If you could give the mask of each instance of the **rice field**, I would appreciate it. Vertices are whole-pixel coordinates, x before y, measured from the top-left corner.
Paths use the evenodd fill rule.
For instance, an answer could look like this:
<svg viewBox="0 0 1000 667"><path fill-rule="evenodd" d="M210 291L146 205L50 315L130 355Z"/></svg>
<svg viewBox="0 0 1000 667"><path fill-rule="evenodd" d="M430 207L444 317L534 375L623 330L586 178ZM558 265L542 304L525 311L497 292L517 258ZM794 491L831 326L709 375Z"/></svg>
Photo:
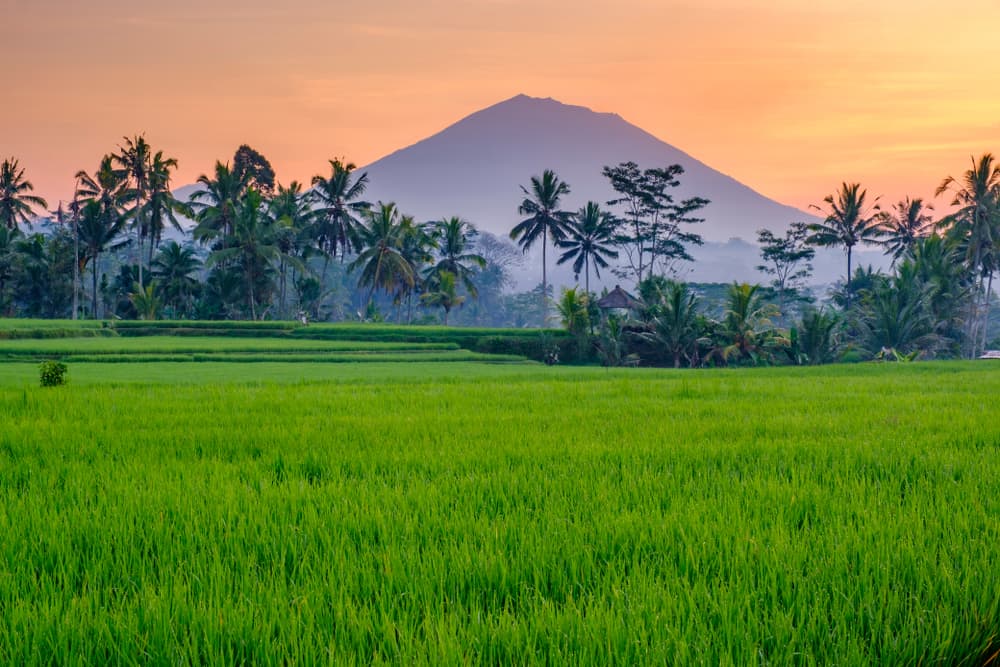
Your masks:
<svg viewBox="0 0 1000 667"><path fill-rule="evenodd" d="M1000 367L988 364L959 363L691 372L455 363L70 364L68 387L37 388L37 363L0 363L0 663L5 664L762 664L984 664L1000 652Z"/></svg>

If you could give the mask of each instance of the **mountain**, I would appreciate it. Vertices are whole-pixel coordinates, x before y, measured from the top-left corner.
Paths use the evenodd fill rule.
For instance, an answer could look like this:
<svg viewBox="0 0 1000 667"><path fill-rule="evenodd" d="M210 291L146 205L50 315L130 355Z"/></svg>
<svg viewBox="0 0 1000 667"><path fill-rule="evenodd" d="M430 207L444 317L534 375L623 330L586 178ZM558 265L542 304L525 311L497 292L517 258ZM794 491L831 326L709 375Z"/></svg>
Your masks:
<svg viewBox="0 0 1000 667"><path fill-rule="evenodd" d="M790 222L816 220L811 215L768 198L614 114L602 113L556 101L520 95L474 113L421 142L397 151L359 170L369 174L370 185L365 197L368 201L395 201L403 212L425 221L458 214L479 228L505 238L519 219L517 208L523 197L520 187L547 168L553 170L572 187L564 204L573 211L590 199L603 203L616 196L601 172L604 166L633 160L642 168L681 164L685 170L674 199L700 195L712 201L700 214L706 221L692 228L706 239L705 246L690 249L696 261L681 267L682 278L693 281L765 281L755 267L760 261L755 232L763 227L782 232ZM815 283L831 283L843 275L842 252L821 250L817 253ZM530 289L541 280L540 251L532 250L517 277L517 289ZM568 266L556 267L550 251L550 277L554 285L572 285L575 280ZM882 264L879 253L860 253L860 262ZM191 184L176 192L185 199L198 187ZM614 285L614 276L603 274L597 285Z"/></svg>
<svg viewBox="0 0 1000 667"><path fill-rule="evenodd" d="M695 229L710 243L692 251L697 261L683 268L688 280L761 280L754 267L758 262L756 245L728 243L733 236L752 241L760 227L782 230L793 221L814 221L814 217L768 198L614 114L596 112L584 107L564 104L554 100L519 95L468 116L431 137L393 153L363 168L371 182L365 197L371 201L395 201L404 212L426 220L459 214L481 229L505 237L518 220L517 207L523 197L520 187L545 169L553 169L572 189L564 204L573 211L590 199L603 203L616 196L601 172L604 166L633 160L642 168L680 164L685 168L675 199L698 195L712 201L700 214L706 220ZM540 265L530 256L517 285L524 290L540 280ZM554 272L554 284L571 284L574 279L567 268L561 267ZM816 276L822 282L835 276ZM610 276L603 282L614 283Z"/></svg>
<svg viewBox="0 0 1000 667"><path fill-rule="evenodd" d="M572 187L566 205L577 209L588 200L607 201L615 194L602 174L602 167L632 160L642 168L681 164L685 169L678 192L680 198L698 195L713 202L702 212L707 221L698 228L706 240L725 242L731 237L754 238L759 227L784 228L789 222L811 219L808 214L769 199L612 113L598 113L584 107L567 105L554 100L520 95L468 116L431 137L382 158L366 167L371 183L367 198L397 201L402 210L424 220L459 214L489 232L506 235L518 220L517 207L522 198L520 186L545 169L552 169Z"/></svg>

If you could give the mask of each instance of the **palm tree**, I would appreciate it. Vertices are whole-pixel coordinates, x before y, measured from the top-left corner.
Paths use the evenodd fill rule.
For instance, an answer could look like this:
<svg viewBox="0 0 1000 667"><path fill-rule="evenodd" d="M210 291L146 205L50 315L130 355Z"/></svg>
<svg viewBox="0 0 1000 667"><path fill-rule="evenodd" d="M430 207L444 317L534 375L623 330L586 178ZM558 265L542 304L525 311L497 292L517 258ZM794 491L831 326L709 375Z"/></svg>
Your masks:
<svg viewBox="0 0 1000 667"><path fill-rule="evenodd" d="M25 172L20 166L18 160L12 157L4 160L0 165L0 224L10 230L17 228L19 223L30 224L31 215L34 208L47 209L47 203L43 198L30 194L34 189L32 183L24 178Z"/></svg>
<svg viewBox="0 0 1000 667"><path fill-rule="evenodd" d="M772 347L777 341L776 333L771 324L771 318L778 314L776 305L764 303L759 292L759 285L741 284L734 283L729 287L728 299L729 303L722 320L719 333L723 343L715 352L724 362L728 362L733 358L750 360L755 364L763 357L768 356Z"/></svg>
<svg viewBox="0 0 1000 667"><path fill-rule="evenodd" d="M116 250L127 244L127 240L115 243L124 228L127 220L120 210L114 207L106 208L100 199L87 199L82 205L78 228L78 234L83 247L82 263L85 269L87 262L91 262L92 282L91 317L97 319L98 275L101 254L108 250Z"/></svg>
<svg viewBox="0 0 1000 667"><path fill-rule="evenodd" d="M607 259L616 259L619 253L611 248L617 222L609 212L602 211L598 202L591 201L578 211L568 227L568 237L557 244L566 250L556 263L560 265L573 259L573 270L578 280L582 268L585 274L585 290L590 295L589 279L591 263L593 264L596 277L600 278L599 270L608 266Z"/></svg>
<svg viewBox="0 0 1000 667"><path fill-rule="evenodd" d="M279 310L283 316L287 315L286 311L287 295L287 275L290 264L285 261L284 257L297 257L303 264L308 252L307 237L309 224L315 215L311 209L309 196L304 193L299 182L293 181L287 188L279 184L277 193L269 203L270 215L274 222L274 240L280 252L279 270Z"/></svg>
<svg viewBox="0 0 1000 667"><path fill-rule="evenodd" d="M447 327L449 314L453 308L462 306L466 298L457 294L456 287L456 275L445 270L438 273L434 289L425 293L421 296L421 300L425 305L440 307L444 310L443 324Z"/></svg>
<svg viewBox="0 0 1000 667"><path fill-rule="evenodd" d="M133 203L132 215L137 243L137 258L139 281L139 287L143 287L142 259L143 253L143 241L148 232L146 222L144 206L149 189L151 177L152 151L144 136L139 135L133 138L124 137L125 144L121 146L118 154L113 155L113 159L125 172L130 185L129 198Z"/></svg>
<svg viewBox="0 0 1000 667"><path fill-rule="evenodd" d="M966 171L960 180L950 176L944 179L936 192L936 197L949 191L954 195L951 204L959 209L943 220L943 225L949 228L949 234L963 243L966 264L978 283L979 298L974 298L972 312L967 329L970 344L970 356L975 357L985 344L993 275L1000 262L1000 165L991 153L986 153L977 160L973 159L972 168Z"/></svg>
<svg viewBox="0 0 1000 667"><path fill-rule="evenodd" d="M799 324L794 330L795 342L799 352L804 358L804 362L813 365L818 365L832 362L835 358L840 346L839 336L841 320L835 311L809 308L805 311Z"/></svg>
<svg viewBox="0 0 1000 667"><path fill-rule="evenodd" d="M177 215L193 215L190 207L176 199L170 189L171 173L177 166L177 161L172 158L164 158L162 151L158 151L153 157L150 164L148 197L143 215L146 222L150 244L148 256L148 262L151 268L155 249L160 245L163 232L168 222L178 233L184 230L177 219Z"/></svg>
<svg viewBox="0 0 1000 667"><path fill-rule="evenodd" d="M247 178L236 173L228 165L217 161L214 167L213 177L203 174L196 181L202 188L191 195L190 205L196 217L197 223L193 233L195 239L204 243L231 235L235 227L238 207L247 194Z"/></svg>
<svg viewBox="0 0 1000 667"><path fill-rule="evenodd" d="M684 282L668 281L663 290L657 290L657 302L653 310L656 314L651 321L652 330L644 333L642 337L649 342L664 349L672 359L674 368L679 368L682 359L686 359L692 366L698 358L698 348L701 331L698 314L698 299Z"/></svg>
<svg viewBox="0 0 1000 667"><path fill-rule="evenodd" d="M407 282L405 275L396 276L397 290L393 300L398 310L405 299L407 307L407 322L412 322L412 296L423 291L431 291L438 287L437 278L432 269L425 268L434 260L433 250L437 248L437 239L432 230L432 224L417 224L412 216L402 216L400 223L402 227L400 249L400 253L409 266L413 276L412 285ZM419 279L422 272L427 276L424 280Z"/></svg>
<svg viewBox="0 0 1000 667"><path fill-rule="evenodd" d="M470 264L481 270L486 267L486 259L479 254L470 251L478 232L474 226L459 217L452 217L434 222L432 234L438 248L439 260L430 272L433 276L444 271L452 273L464 286L469 295L474 299L478 297L478 291L473 279L477 272Z"/></svg>
<svg viewBox="0 0 1000 667"><path fill-rule="evenodd" d="M841 246L845 248L847 259L847 307L850 308L852 260L852 250L857 244L874 242L880 237L878 197L870 209L867 204L867 191L862 189L859 183L849 183L844 182L837 193L828 195L824 200L829 210L823 222L809 225L809 229L812 233L807 242L814 245L833 247ZM817 206L812 206L818 210L823 210Z"/></svg>
<svg viewBox="0 0 1000 667"><path fill-rule="evenodd" d="M557 309L564 327L575 339L577 348L576 352L579 359L584 359L587 354L589 342L589 332L591 325L590 318L589 295L580 292L578 288L563 289L561 297L557 303Z"/></svg>
<svg viewBox="0 0 1000 667"><path fill-rule="evenodd" d="M313 194L319 206L316 210L316 221L315 234L318 245L328 256L324 264L323 281L325 282L329 258L336 256L339 247L342 261L348 252L359 247L357 237L362 221L358 218L372 205L360 199L368 186L368 174L363 172L356 180L353 175L356 167L353 163L346 163L339 159L329 160L332 174L327 178L317 174L312 180Z"/></svg>
<svg viewBox="0 0 1000 667"><path fill-rule="evenodd" d="M274 226L263 205L263 198L257 191L251 188L237 208L234 229L227 247L214 250L206 260L206 266L233 264L244 277L251 317L255 321L258 317L257 309L260 286L269 286L269 274L272 262L284 262L291 265L301 272L306 269L297 257L282 253L275 239Z"/></svg>
<svg viewBox="0 0 1000 667"><path fill-rule="evenodd" d="M933 210L932 206L924 203L923 199L919 198L912 199L908 197L895 204L892 211L883 212L880 218L880 223L885 238L882 243L892 257L893 265L912 249L917 240L926 236L932 231L934 224L933 217L927 212Z"/></svg>
<svg viewBox="0 0 1000 667"><path fill-rule="evenodd" d="M14 277L14 265L16 257L16 244L22 233L16 228L12 229L0 224L0 316L9 315L6 295L8 282Z"/></svg>
<svg viewBox="0 0 1000 667"><path fill-rule="evenodd" d="M200 284L193 275L203 266L192 247L182 246L175 241L171 241L162 247L151 264L151 273L157 279L158 293L167 307L173 309L175 313L189 313L192 307L194 298L198 291Z"/></svg>
<svg viewBox="0 0 1000 667"><path fill-rule="evenodd" d="M368 286L370 289L367 300L369 307L373 302L375 291L379 289L390 292L401 283L410 287L414 285L415 277L412 267L401 252L407 227L401 223L400 216L395 204L379 202L378 206L364 213L367 224L358 229L358 239L362 248L357 258L348 267L350 272L360 268L359 286Z"/></svg>
<svg viewBox="0 0 1000 667"><path fill-rule="evenodd" d="M542 287L542 306L543 322L547 320L548 303L547 264L546 254L547 240L550 235L557 242L563 240L566 236L571 215L559 208L561 198L571 192L568 184L560 180L552 170L545 170L540 178L536 176L532 177L530 190L521 185L521 189L525 197L518 209L519 214L530 216L514 227L510 233L510 238L517 242L525 254L540 238L542 243L542 262L543 266Z"/></svg>

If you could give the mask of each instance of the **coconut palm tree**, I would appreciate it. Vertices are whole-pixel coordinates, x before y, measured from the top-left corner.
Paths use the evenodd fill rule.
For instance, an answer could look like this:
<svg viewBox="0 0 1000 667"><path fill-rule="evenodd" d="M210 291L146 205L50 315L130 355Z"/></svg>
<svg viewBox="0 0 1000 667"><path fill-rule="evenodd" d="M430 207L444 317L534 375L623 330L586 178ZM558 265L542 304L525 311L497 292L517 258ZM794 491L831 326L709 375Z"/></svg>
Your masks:
<svg viewBox="0 0 1000 667"><path fill-rule="evenodd" d="M115 162L125 171L129 184L128 198L133 204L131 215L137 243L138 282L141 289L144 285L143 278L142 263L144 240L148 232L145 205L148 194L151 177L152 149L143 135L132 137L124 137L124 145L120 146L119 153L112 155Z"/></svg>
<svg viewBox="0 0 1000 667"><path fill-rule="evenodd" d="M366 223L359 228L357 234L361 249L356 259L348 266L349 272L360 269L359 287L366 286L370 288L367 300L368 306L372 305L375 292L380 289L388 293L401 284L412 288L415 282L415 274L410 263L401 252L406 232L395 203L379 203L375 208L365 211L364 216Z"/></svg>
<svg viewBox="0 0 1000 667"><path fill-rule="evenodd" d="M237 207L233 232L226 247L214 250L206 260L206 266L232 266L241 274L244 281L251 319L258 319L257 305L261 290L270 287L271 263L284 261L302 272L305 268L298 258L282 253L275 240L274 227L263 204L263 197L252 187Z"/></svg>
<svg viewBox="0 0 1000 667"><path fill-rule="evenodd" d="M892 211L884 211L880 217L880 223L884 236L882 244L891 256L893 265L912 249L917 240L930 234L934 226L934 221L929 211L933 211L933 207L919 198L912 199L908 197L894 204Z"/></svg>
<svg viewBox="0 0 1000 667"><path fill-rule="evenodd" d="M98 277L101 254L109 250L117 250L126 245L128 240L118 240L128 220L119 208L105 206L101 199L95 198L86 200L82 205L78 225L78 233L83 249L82 263L85 269L87 263L91 263L92 283L91 308L91 317L97 319L98 287Z"/></svg>
<svg viewBox="0 0 1000 667"><path fill-rule="evenodd" d="M456 285L456 275L444 269L436 275L436 280L432 291L425 292L421 297L421 301L427 306L440 307L444 310L443 324L447 327L449 314L453 308L462 306L466 297L457 294Z"/></svg>
<svg viewBox="0 0 1000 667"><path fill-rule="evenodd" d="M561 198L571 192L568 184L560 180L553 170L545 170L541 177L532 176L530 189L520 186L525 197L518 208L519 214L529 216L514 227L510 233L510 238L518 243L525 254L540 238L542 245L542 305L543 321L547 321L548 307L547 259L546 255L547 241L550 236L557 243L566 237L571 214L560 209Z"/></svg>
<svg viewBox="0 0 1000 667"><path fill-rule="evenodd" d="M165 158L162 151L158 151L152 158L148 176L148 196L144 206L143 217L146 221L147 233L150 243L148 257L148 263L151 268L155 250L159 247L163 232L168 224L180 233L184 231L176 216L181 215L192 216L193 212L188 205L176 199L170 189L171 173L177 166L177 161L172 158Z"/></svg>
<svg viewBox="0 0 1000 667"><path fill-rule="evenodd" d="M280 251L278 296L279 312L283 317L287 315L287 275L291 265L283 259L287 257L297 257L303 266L309 254L309 226L314 216L308 195L303 192L302 185L296 181L292 181L288 187L277 185L277 192L269 203L269 214L274 223L274 240Z"/></svg>
<svg viewBox="0 0 1000 667"><path fill-rule="evenodd" d="M827 196L824 201L828 210L824 221L809 225L809 229L812 233L807 242L813 245L845 248L847 260L846 286L847 290L847 307L850 307L851 288L852 254L853 248L860 243L875 243L881 235L878 198L869 206L867 201L867 192L857 183L848 184L844 182L838 192ZM812 206L818 210L824 210L817 206Z"/></svg>
<svg viewBox="0 0 1000 667"><path fill-rule="evenodd" d="M573 268L577 280L582 268L585 275L585 290L590 295L589 278L592 263L596 277L600 278L600 269L608 266L607 259L616 259L619 253L611 248L617 224L615 218L608 212L602 210L597 202L590 201L576 213L568 226L568 237L559 242L558 246L566 250L556 263L560 265L574 259Z"/></svg>
<svg viewBox="0 0 1000 667"><path fill-rule="evenodd" d="M47 209L47 203L43 198L30 194L34 189L33 184L25 178L25 171L19 164L18 160L12 157L0 162L0 224L10 230L17 228L21 224L30 224L33 208Z"/></svg>
<svg viewBox="0 0 1000 667"><path fill-rule="evenodd" d="M433 252L437 247L437 239L433 231L433 224L416 223L412 216L402 216L400 223L402 228L401 234L400 253L409 266L413 276L413 283L409 284L403 275L397 277L397 289L394 295L394 302L398 309L406 301L407 311L407 322L412 321L412 304L414 295L437 288L437 278L429 264L434 260ZM425 279L419 279L423 272Z"/></svg>
<svg viewBox="0 0 1000 667"><path fill-rule="evenodd" d="M966 264L971 274L976 278L978 296L974 298L972 311L967 328L967 334L970 344L970 356L975 357L985 345L993 276L1000 263L1000 165L991 153L986 153L977 160L973 159L972 166L959 180L950 176L944 179L936 192L936 196L949 192L953 195L951 205L957 207L956 211L942 221L950 236L960 240L964 250Z"/></svg>
<svg viewBox="0 0 1000 667"><path fill-rule="evenodd" d="M151 266L151 273L156 278L158 294L166 307L173 309L174 313L187 314L192 310L194 298L198 292L200 285L195 275L201 268L202 264L192 247L182 246L175 241L171 241L161 247Z"/></svg>
<svg viewBox="0 0 1000 667"><path fill-rule="evenodd" d="M776 306L764 302L759 293L759 285L741 284L733 283L728 290L728 306L720 323L719 335L721 344L714 352L721 360L728 363L731 359L748 360L755 364L763 358L769 357L772 349L779 340L770 320L778 314Z"/></svg>
<svg viewBox="0 0 1000 667"><path fill-rule="evenodd" d="M470 296L474 299L478 298L478 291L474 281L477 271L486 268L486 259L481 255L471 251L478 233L474 226L459 217L452 217L434 222L431 233L438 250L439 261L431 268L429 275L433 276L445 271L452 273L463 285Z"/></svg>
<svg viewBox="0 0 1000 667"><path fill-rule="evenodd" d="M197 224L193 232L194 239L204 243L225 238L234 232L238 208L247 193L247 176L235 173L229 165L216 161L212 177L202 174L196 181L202 187L191 195L190 206L196 216Z"/></svg>
<svg viewBox="0 0 1000 667"><path fill-rule="evenodd" d="M20 231L15 228L11 229L4 225L0 225L0 316L9 316L9 305L7 295L9 281L14 277L14 270L16 255L16 243L22 236Z"/></svg>
<svg viewBox="0 0 1000 667"><path fill-rule="evenodd" d="M673 361L674 368L679 368L682 360L686 359L691 366L697 361L699 340L701 336L701 329L699 325L698 302L697 296L682 282L668 281L663 290L657 290L657 302L653 310L656 314L650 322L651 330L642 334L643 339L663 349Z"/></svg>
<svg viewBox="0 0 1000 667"><path fill-rule="evenodd" d="M342 261L350 251L359 249L357 236L362 224L361 216L372 206L361 199L368 185L368 176L365 172L355 179L354 172L357 167L352 163L346 163L340 159L329 160L331 171L329 178L318 174L312 178L313 194L316 202L314 234L319 248L327 254L327 259L324 264L323 281L325 282L329 258L335 257L339 247Z"/></svg>

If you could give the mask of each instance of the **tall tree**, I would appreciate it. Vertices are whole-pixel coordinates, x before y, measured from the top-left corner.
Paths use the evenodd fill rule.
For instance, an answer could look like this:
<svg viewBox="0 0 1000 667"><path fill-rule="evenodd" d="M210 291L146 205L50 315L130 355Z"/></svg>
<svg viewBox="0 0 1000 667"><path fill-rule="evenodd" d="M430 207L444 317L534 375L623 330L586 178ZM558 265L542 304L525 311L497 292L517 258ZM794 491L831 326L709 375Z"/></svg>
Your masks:
<svg viewBox="0 0 1000 667"><path fill-rule="evenodd" d="M543 322L548 320L547 241L550 236L557 243L566 237L571 214L560 209L561 198L570 193L570 186L558 178L553 170L545 170L540 178L535 176L531 178L530 190L521 185L522 194L526 195L518 209L519 214L529 216L514 227L510 233L510 238L518 243L525 254L540 238L542 245L542 265L543 271L541 287Z"/></svg>
<svg viewBox="0 0 1000 667"><path fill-rule="evenodd" d="M174 316L180 315L187 316L193 311L194 301L200 286L195 274L201 269L202 264L191 246L182 246L175 241L170 241L161 247L151 266L151 272L157 282L157 292L164 305L173 311Z"/></svg>
<svg viewBox="0 0 1000 667"><path fill-rule="evenodd" d="M779 237L769 230L765 229L758 230L758 242L761 246L761 256L763 263L755 267L759 271L773 277L772 284L778 295L780 314L784 314L785 297L796 293L812 272L811 260L815 257L815 250L806 244L809 231L805 223L798 222L791 224L783 237Z"/></svg>
<svg viewBox="0 0 1000 667"><path fill-rule="evenodd" d="M171 173L177 166L176 159L164 157L162 151L158 151L151 159L148 178L148 194L143 215L146 221L147 233L149 240L148 264L151 267L155 250L159 247L163 232L168 224L179 232L184 232L183 228L177 218L178 215L194 215L188 205L177 200L170 189Z"/></svg>
<svg viewBox="0 0 1000 667"><path fill-rule="evenodd" d="M882 243L892 258L893 266L906 254L910 251L919 239L928 235L933 231L934 223L933 217L929 212L934 210L932 206L925 203L923 199L906 197L895 204L890 211L884 211L880 218L880 223L884 236Z"/></svg>
<svg viewBox="0 0 1000 667"><path fill-rule="evenodd" d="M237 178L261 193L263 197L269 198L274 194L276 186L276 177L272 166L266 157L248 145L244 144L239 147L235 153L232 165L232 169Z"/></svg>
<svg viewBox="0 0 1000 667"><path fill-rule="evenodd" d="M367 224L363 224L358 231L358 238L362 248L357 257L348 267L351 272L360 269L359 286L369 286L367 302L371 307L376 290L380 289L389 293L401 283L411 288L416 280L412 267L401 251L406 231L395 204L379 202L377 206L363 213Z"/></svg>
<svg viewBox="0 0 1000 667"><path fill-rule="evenodd" d="M128 240L118 240L126 224L127 220L120 210L114 206L106 207L100 198L93 198L85 201L82 207L78 227L78 234L83 247L83 264L90 263L92 276L91 317L96 319L98 315L98 277L101 255L108 250L115 250L124 246Z"/></svg>
<svg viewBox="0 0 1000 667"><path fill-rule="evenodd" d="M258 304L262 302L262 292L272 288L271 275L272 263L282 260L296 266L301 270L305 268L297 258L282 254L274 238L274 227L269 218L261 194L251 188L237 207L234 230L227 246L213 251L206 260L206 266L232 266L243 278L251 319L258 319Z"/></svg>
<svg viewBox="0 0 1000 667"><path fill-rule="evenodd" d="M12 157L4 160L0 165L0 223L8 229L15 229L21 224L29 224L34 208L47 209L47 203L43 198L30 194L34 189L33 184L25 178L25 171L19 164L18 160Z"/></svg>
<svg viewBox="0 0 1000 667"><path fill-rule="evenodd" d="M421 296L421 300L425 305L443 308L444 314L443 323L447 327L449 314L453 308L461 306L466 297L457 294L456 283L456 276L449 271L443 270L436 274L436 280L432 288Z"/></svg>
<svg viewBox="0 0 1000 667"><path fill-rule="evenodd" d="M148 232L145 205L149 190L152 159L152 149L143 135L132 137L124 137L124 145L120 146L119 152L112 157L125 172L129 183L129 199L134 204L131 212L137 245L138 284L143 288L143 277L142 264L144 240Z"/></svg>
<svg viewBox="0 0 1000 667"><path fill-rule="evenodd" d="M287 274L291 267L284 257L297 257L304 266L309 250L308 238L310 224L314 216L310 203L310 197L304 192L300 183L294 180L287 188L279 184L277 192L270 202L270 215L274 222L274 238L280 252L279 270L279 311L283 317L287 317Z"/></svg>
<svg viewBox="0 0 1000 667"><path fill-rule="evenodd" d="M216 161L212 177L202 174L196 181L202 187L191 195L190 205L196 217L197 225L193 232L194 238L203 243L214 241L221 241L232 234L235 228L238 209L248 190L246 174L237 174L229 165Z"/></svg>
<svg viewBox="0 0 1000 667"><path fill-rule="evenodd" d="M458 217L451 217L434 222L431 233L438 251L438 261L431 270L431 274L439 274L445 271L450 272L465 288L469 295L474 299L478 297L478 291L474 279L478 271L486 268L486 259L472 249L479 234L475 227L468 222Z"/></svg>
<svg viewBox="0 0 1000 667"><path fill-rule="evenodd" d="M971 168L958 179L949 176L943 180L936 192L936 197L949 192L953 195L951 205L957 207L956 211L941 222L948 228L949 235L959 240L965 251L965 262L977 285L977 295L973 302L967 330L970 356L975 357L985 347L993 276L1000 262L1000 165L989 152L977 159L973 159Z"/></svg>
<svg viewBox="0 0 1000 667"><path fill-rule="evenodd" d="M702 236L687 230L687 225L704 222L694 215L710 202L698 196L677 202L671 193L681 184L679 178L684 172L683 166L676 164L661 168L640 169L636 162L625 162L614 167L606 166L602 172L619 197L608 202L608 206L618 206L624 208L624 217L615 237L615 242L625 253L628 265L625 269L615 271L622 277L633 277L638 284L651 275L659 261L665 273L671 271L675 261L692 261L686 246L703 244Z"/></svg>
<svg viewBox="0 0 1000 667"><path fill-rule="evenodd" d="M335 257L339 248L342 260L346 257L347 253L358 248L358 234L362 226L362 218L372 206L361 199L368 185L368 176L366 172L355 178L354 173L357 167L352 163L346 163L340 159L328 160L331 168L330 176L315 175L312 180L313 194L317 203L315 222L315 235L319 248L328 256L324 264L323 281L325 281L329 258Z"/></svg>
<svg viewBox="0 0 1000 667"><path fill-rule="evenodd" d="M561 264L574 259L572 267L577 280L582 269L585 276L585 289L587 294L591 293L589 283L590 269L593 264L595 276L600 279L600 269L608 267L608 259L617 259L619 255L612 247L617 221L610 213L602 210L597 202L590 201L576 213L568 226L568 236L557 245L565 250L556 263Z"/></svg>
<svg viewBox="0 0 1000 667"><path fill-rule="evenodd" d="M878 241L880 234L878 197L870 207L867 201L867 190L862 189L859 183L849 184L845 182L837 192L824 198L827 209L824 221L807 226L812 233L807 242L814 245L845 248L847 261L846 288L848 309L850 308L851 292L852 254L854 247L860 243L873 243ZM818 210L824 210L818 206L812 206Z"/></svg>

